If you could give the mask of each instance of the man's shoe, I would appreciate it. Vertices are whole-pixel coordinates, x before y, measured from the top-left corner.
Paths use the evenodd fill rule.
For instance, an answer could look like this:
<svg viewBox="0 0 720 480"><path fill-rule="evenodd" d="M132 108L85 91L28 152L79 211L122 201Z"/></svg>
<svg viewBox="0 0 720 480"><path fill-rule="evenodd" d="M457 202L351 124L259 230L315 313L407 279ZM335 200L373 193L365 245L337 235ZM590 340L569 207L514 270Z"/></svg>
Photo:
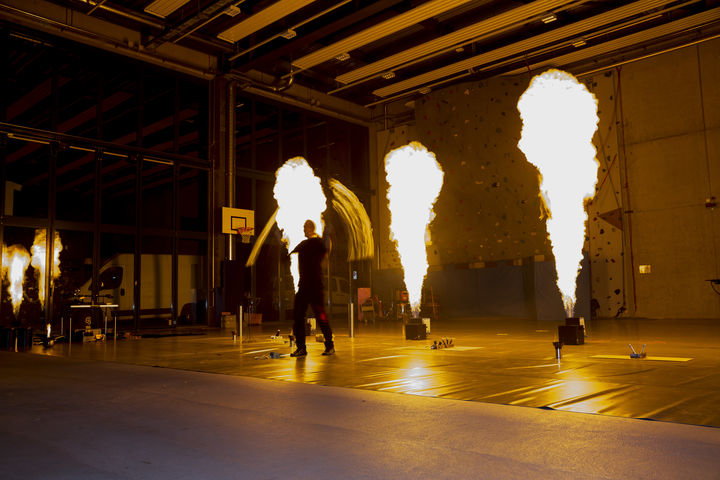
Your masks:
<svg viewBox="0 0 720 480"><path fill-rule="evenodd" d="M305 347L298 347L295 351L290 354L291 357L302 357L307 356L307 351Z"/></svg>
<svg viewBox="0 0 720 480"><path fill-rule="evenodd" d="M335 350L334 347L326 347L324 352L321 354L324 356L334 355L335 354Z"/></svg>

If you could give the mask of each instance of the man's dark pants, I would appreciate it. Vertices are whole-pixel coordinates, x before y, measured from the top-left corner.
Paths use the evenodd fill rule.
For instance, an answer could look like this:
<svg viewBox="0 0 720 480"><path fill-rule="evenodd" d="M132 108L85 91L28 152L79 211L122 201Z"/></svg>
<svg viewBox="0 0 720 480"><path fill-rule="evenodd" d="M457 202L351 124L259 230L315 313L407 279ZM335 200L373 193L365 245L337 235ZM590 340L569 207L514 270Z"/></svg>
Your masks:
<svg viewBox="0 0 720 480"><path fill-rule="evenodd" d="M317 322L325 338L325 347L333 346L332 332L323 303L323 289L305 288L301 286L295 296L294 303L294 313L293 333L295 337L298 349L306 346L306 329L305 314L309 305L311 307Z"/></svg>

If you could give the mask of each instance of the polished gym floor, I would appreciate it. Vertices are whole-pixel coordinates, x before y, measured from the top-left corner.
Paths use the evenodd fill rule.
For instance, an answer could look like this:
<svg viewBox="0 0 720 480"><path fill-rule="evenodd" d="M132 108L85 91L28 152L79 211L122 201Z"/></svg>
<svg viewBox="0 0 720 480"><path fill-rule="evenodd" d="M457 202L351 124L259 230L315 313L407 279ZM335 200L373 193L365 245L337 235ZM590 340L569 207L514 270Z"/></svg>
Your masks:
<svg viewBox="0 0 720 480"><path fill-rule="evenodd" d="M561 323L502 318L459 318L433 323L427 340L405 340L402 322L391 321L359 322L351 339L346 321L334 321L337 355L322 357L323 344L308 337L309 356L297 359L288 357L291 347L287 344L288 325L268 323L244 328L242 339L233 337L231 330L200 328L181 328L115 340L67 344L59 343L49 348L36 344L30 351L39 355L63 356L82 361L95 360L293 382L487 403L521 406L716 427L720 424L720 320L663 319L597 319L587 324L587 334L584 345L564 345L557 360L553 341L557 340L557 326ZM639 353L645 344L645 358L631 358L630 344ZM451 346L430 347L444 340ZM279 329L283 338L273 338Z"/></svg>

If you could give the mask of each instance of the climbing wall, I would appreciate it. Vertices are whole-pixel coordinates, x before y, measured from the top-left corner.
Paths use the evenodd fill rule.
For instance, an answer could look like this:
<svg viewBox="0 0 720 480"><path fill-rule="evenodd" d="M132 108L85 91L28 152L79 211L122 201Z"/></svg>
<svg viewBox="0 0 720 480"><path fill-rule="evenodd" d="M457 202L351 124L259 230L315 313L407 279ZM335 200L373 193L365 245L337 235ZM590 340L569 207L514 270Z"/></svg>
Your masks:
<svg viewBox="0 0 720 480"><path fill-rule="evenodd" d="M655 318L717 318L720 314L720 298L706 280L720 277L720 210L717 206L720 181L720 62L720 40L714 40L630 64L581 79L598 98L600 123L594 140L599 166L596 195L587 206L588 217L585 251L587 262L580 275L589 275L589 296L598 317L633 316ZM535 271L545 271L552 256L539 201L537 172L517 147L521 126L516 103L531 81L528 75L471 82L436 90L415 101L415 128L382 132L377 154L381 163L386 152L411 140L418 140L435 153L445 172L445 182L435 207L437 216L431 225L432 243L429 247L430 280L445 275L438 283L470 289L461 296L469 313L481 288L479 278L494 266L525 265L527 261L539 262ZM396 253L387 236L387 207L383 204L379 239L381 251L380 268L398 268ZM536 281L535 301L542 302ZM467 275L467 282L449 281Z"/></svg>
<svg viewBox="0 0 720 480"><path fill-rule="evenodd" d="M598 103L599 126L594 139L599 165L595 197L587 205L588 219L585 249L589 254L592 291L597 317L613 317L625 311L628 290L623 269L623 238L622 195L618 143L619 99L617 95L617 81L615 72L608 73L582 79L587 88L596 96Z"/></svg>
<svg viewBox="0 0 720 480"><path fill-rule="evenodd" d="M540 317L555 317L560 304L553 282L554 267L540 202L537 172L518 148L521 122L515 105L530 82L528 78L494 79L463 84L434 92L416 102L416 125L379 132L378 157L382 162L386 153L413 140L419 141L435 153L445 172L445 182L435 208L437 217L430 226L432 243L427 246L430 268L429 279L441 278L440 284L447 283L447 267L465 269L479 286L483 277L494 278L502 268L518 269L529 261L538 263L536 270L546 272L536 293L539 303L547 303L549 307L536 309ZM616 111L613 75L587 79L587 86L599 99L601 124L595 139L600 163L598 194L588 206L589 220L586 246L589 268L584 274L591 278L592 293L580 293L584 303L590 303L588 296L594 298L598 316L613 316L623 304L624 296L622 252L622 231L620 183L617 153ZM389 219L386 206L381 201L379 235L381 269L400 268L395 248L388 239L387 227ZM507 288L507 304L518 304L516 288ZM485 291L497 282L491 281L479 290ZM381 192L386 188L384 178L380 178ZM477 289L470 297L478 299ZM492 305L489 297L483 304ZM448 294L460 291L454 287Z"/></svg>
<svg viewBox="0 0 720 480"><path fill-rule="evenodd" d="M435 208L437 216L432 225L433 259L442 264L473 264L479 262L511 260L539 255L548 256L550 251L541 214L541 204L538 195L538 180L535 168L527 163L522 153L517 147L521 125L516 107L517 99L527 86L526 82L498 79L473 82L444 89L426 96L416 103L416 123L419 140L436 154L445 171L445 182Z"/></svg>

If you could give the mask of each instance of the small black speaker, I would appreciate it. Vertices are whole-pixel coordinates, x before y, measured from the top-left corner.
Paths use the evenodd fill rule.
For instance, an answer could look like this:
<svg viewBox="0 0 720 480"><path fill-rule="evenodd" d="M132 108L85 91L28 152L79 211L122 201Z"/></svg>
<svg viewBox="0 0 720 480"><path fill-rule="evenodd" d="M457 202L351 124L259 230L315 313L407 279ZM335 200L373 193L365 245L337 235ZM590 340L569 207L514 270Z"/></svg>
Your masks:
<svg viewBox="0 0 720 480"><path fill-rule="evenodd" d="M238 260L224 260L221 264L222 292L223 298L223 311L233 314L237 313L238 308L242 303L244 292L244 263Z"/></svg>
<svg viewBox="0 0 720 480"><path fill-rule="evenodd" d="M584 344L584 327L580 325L559 325L558 328L558 333L559 341L566 345L579 345Z"/></svg>
<svg viewBox="0 0 720 480"><path fill-rule="evenodd" d="M427 337L427 329L425 324L421 323L409 323L405 325L405 338L408 340L425 340Z"/></svg>

